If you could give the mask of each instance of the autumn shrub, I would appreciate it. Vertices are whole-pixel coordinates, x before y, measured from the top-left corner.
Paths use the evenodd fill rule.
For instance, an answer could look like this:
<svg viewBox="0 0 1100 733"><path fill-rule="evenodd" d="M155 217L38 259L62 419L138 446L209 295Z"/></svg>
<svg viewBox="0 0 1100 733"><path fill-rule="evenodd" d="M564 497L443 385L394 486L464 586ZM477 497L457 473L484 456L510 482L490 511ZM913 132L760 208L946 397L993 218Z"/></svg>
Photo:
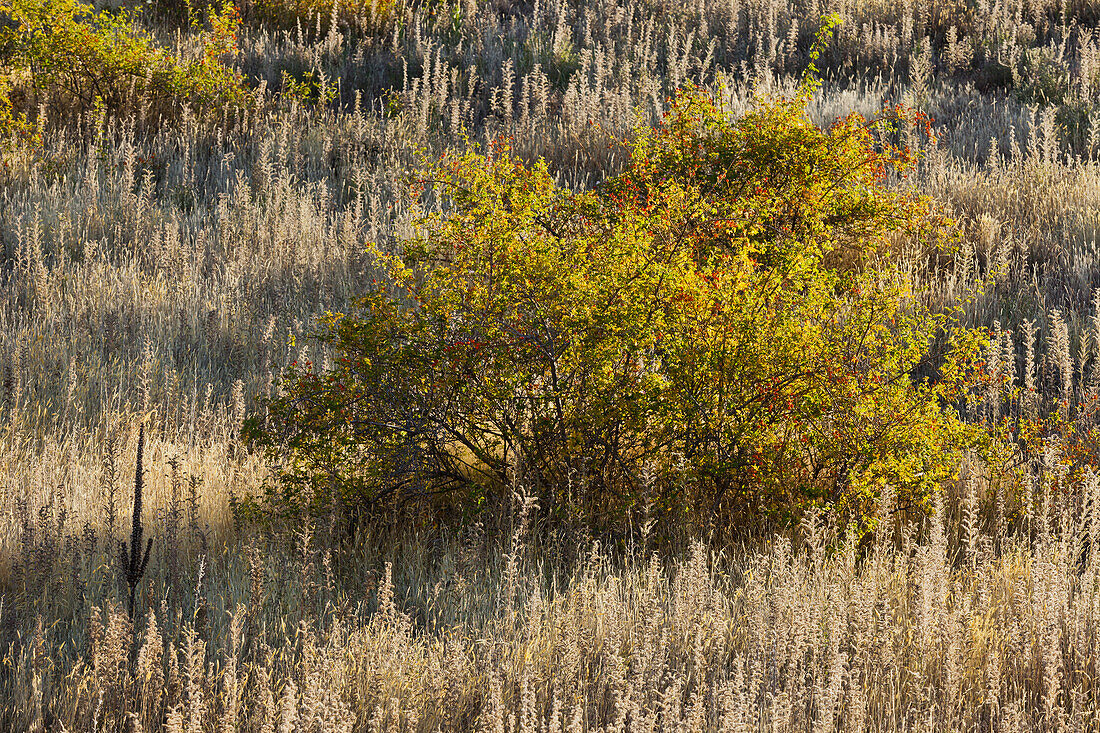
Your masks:
<svg viewBox="0 0 1100 733"><path fill-rule="evenodd" d="M423 219L419 235L392 255L374 249L379 274L349 312L327 314L319 335L336 356L329 370L299 363L284 392L246 430L279 464L279 479L268 494L275 507L303 509L334 498L364 509L396 497L440 496L469 508L521 483L536 493L547 516L601 526L643 506L660 515L736 523L764 515L789 519L807 505L827 507L850 519L864 517L881 488L891 485L902 508L926 509L937 486L952 477L961 452L979 438L952 409L974 370L981 336L921 307L890 263L891 245L900 237L931 243L946 236L950 225L927 200L887 183L915 164L907 148L889 145L899 120L921 121L899 106L873 121L854 114L823 130L806 119L807 89L794 98L760 102L735 119L700 92L681 93L658 128L636 135L628 169L592 190L577 193L559 187L543 162L527 166L511 154L506 142L446 156L426 168L423 180L448 198L444 212ZM931 379L922 379L936 337L941 345Z"/></svg>
<svg viewBox="0 0 1100 733"><path fill-rule="evenodd" d="M100 107L117 112L152 111L170 115L186 104L196 111L246 100L242 77L225 63L225 58L235 52L239 15L231 2L208 14L206 27L200 31L197 51L189 57L163 49L145 32L137 28L134 14L126 10L96 10L93 5L74 0L0 0L0 68L11 82L24 88L31 109L45 103L67 112L84 111Z"/></svg>
<svg viewBox="0 0 1100 733"><path fill-rule="evenodd" d="M11 83L0 75L0 163L7 165L5 154L22 149L39 147L41 143L41 137L37 129L28 119L26 113L16 110L10 97L11 91Z"/></svg>

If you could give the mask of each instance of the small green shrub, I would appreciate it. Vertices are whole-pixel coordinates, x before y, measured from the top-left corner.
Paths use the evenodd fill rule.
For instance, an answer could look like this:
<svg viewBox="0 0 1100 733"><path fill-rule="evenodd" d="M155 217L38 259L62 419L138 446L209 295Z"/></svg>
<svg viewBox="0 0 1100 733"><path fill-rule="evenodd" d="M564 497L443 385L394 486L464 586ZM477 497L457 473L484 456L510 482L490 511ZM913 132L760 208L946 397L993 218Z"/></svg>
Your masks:
<svg viewBox="0 0 1100 733"><path fill-rule="evenodd" d="M279 94L283 101L304 106L324 106L332 103L337 94L337 86L323 76L319 76L311 70L302 74L300 79L284 70L281 76Z"/></svg>
<svg viewBox="0 0 1100 733"><path fill-rule="evenodd" d="M1070 90L1070 73L1066 65L1051 48L1047 47L1025 49L1020 56L1015 77L1015 94L1021 101L1040 105L1061 104L1066 98Z"/></svg>
<svg viewBox="0 0 1100 733"><path fill-rule="evenodd" d="M680 95L660 127L637 135L629 168L592 192L572 193L557 186L545 164L524 165L503 145L444 157L425 171L425 179L449 195L447 212L424 219L420 235L395 256L375 251L381 275L347 314L329 314L320 335L338 357L328 372L299 364L283 395L270 404L266 424L254 417L246 431L281 467L269 498L282 508L302 509L333 495L365 509L389 499L446 495L474 508L486 496L522 481L533 487L550 516L600 525L644 503L662 513L738 522L763 514L787 518L809 504L828 507L851 519L865 516L882 486L895 486L900 505L925 510L936 487L953 475L961 451L979 438L951 409L975 364L981 337L925 310L908 293L888 263L891 242L902 235L934 241L950 227L925 200L886 186L886 179L913 166L906 148L881 147L886 119L914 118L900 106L875 123L853 115L822 131L805 118L807 96L762 103L735 120L698 93ZM935 336L948 334L936 381L915 379Z"/></svg>
<svg viewBox="0 0 1100 733"><path fill-rule="evenodd" d="M26 114L15 110L10 97L11 83L0 75L0 153L8 153L28 147L36 148L42 144L38 131L27 119ZM0 156L6 166L7 160Z"/></svg>
<svg viewBox="0 0 1100 733"><path fill-rule="evenodd" d="M569 81L573 74L581 68L581 60L578 51L568 38L560 40L560 45L555 47L554 38L551 34L543 32L530 34L521 49L519 68L520 73L527 73L537 65L542 69L551 85L558 90L564 91L568 86Z"/></svg>
<svg viewBox="0 0 1100 733"><path fill-rule="evenodd" d="M240 20L234 5L228 3L208 16L208 27L200 33L200 52L193 58L179 57L156 45L152 39L135 27L133 14L127 11L96 11L92 5L75 0L0 0L0 64L13 79L27 81L33 95L63 110L89 110L101 106L113 111L136 111L144 105L162 113L171 113L184 103L198 110L247 100L241 76L224 63L224 57L236 52L236 35Z"/></svg>

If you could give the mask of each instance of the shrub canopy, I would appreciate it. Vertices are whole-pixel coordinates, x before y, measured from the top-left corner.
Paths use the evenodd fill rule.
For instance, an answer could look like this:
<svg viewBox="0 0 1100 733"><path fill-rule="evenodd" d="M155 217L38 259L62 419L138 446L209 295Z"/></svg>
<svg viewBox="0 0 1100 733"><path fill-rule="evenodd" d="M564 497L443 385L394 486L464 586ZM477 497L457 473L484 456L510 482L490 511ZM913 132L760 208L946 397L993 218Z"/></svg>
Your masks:
<svg viewBox="0 0 1100 733"><path fill-rule="evenodd" d="M207 13L207 28L199 32L199 48L189 57L163 49L136 27L134 14L126 10L96 10L94 5L76 0L0 0L0 75L5 91L9 83L26 87L29 93L70 112L85 112L98 106L131 114L142 109L169 115L185 104L196 110L245 102L246 92L241 75L224 64L224 58L236 52L236 40L241 18L231 1ZM7 104L8 96L0 93L0 104Z"/></svg>
<svg viewBox="0 0 1100 733"><path fill-rule="evenodd" d="M549 515L600 524L645 503L655 511L737 522L764 513L786 516L812 503L860 517L883 486L892 484L902 505L926 508L937 485L953 475L960 453L976 436L951 410L974 364L980 337L919 306L889 262L890 246L902 236L932 243L950 227L928 202L886 182L915 163L907 148L888 145L888 120L920 121L900 107L874 122L853 114L823 131L805 117L807 96L762 102L736 120L701 93L679 94L661 125L636 136L628 169L589 192L559 188L544 163L524 164L503 143L448 156L427 167L425 178L448 195L446 212L424 218L419 236L396 254L376 253L381 273L349 312L327 314L320 335L337 356L328 372L300 364L264 418L251 419L247 432L279 460L278 504L300 508L335 492L357 507L397 497L444 495L477 504L485 494L521 482L533 486ZM936 338L940 344L935 381L915 377Z"/></svg>

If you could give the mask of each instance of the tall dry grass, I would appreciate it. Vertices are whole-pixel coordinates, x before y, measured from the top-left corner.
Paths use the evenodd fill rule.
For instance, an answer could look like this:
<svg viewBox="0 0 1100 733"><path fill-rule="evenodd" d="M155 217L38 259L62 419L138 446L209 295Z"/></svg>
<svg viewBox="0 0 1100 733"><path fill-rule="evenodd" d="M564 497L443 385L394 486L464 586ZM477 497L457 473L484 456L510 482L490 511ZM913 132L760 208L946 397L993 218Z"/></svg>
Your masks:
<svg viewBox="0 0 1100 733"><path fill-rule="evenodd" d="M515 508L514 541L470 533L376 531L333 556L305 530L290 549L252 538L239 553L217 553L198 565L195 594L173 601L172 588L155 582L145 612L132 622L108 593L72 618L29 619L5 665L4 690L21 704L8 708L5 723L14 730L45 730L50 720L114 730L128 725L167 730L856 730L1091 730L1097 725L1095 642L1100 620L1097 552L1095 513L1079 511L1098 497L1100 481L1090 477L1081 496L1061 498L1039 486L1043 500L1017 518L984 515L980 498L991 489L980 476L967 474L965 494L948 497L960 510L938 512L928 523L886 522L868 546L837 540L835 529L810 516L795 536L714 551L695 541L678 560L663 559L639 541L607 549L593 542L569 565L536 526L523 535L522 508ZM889 496L879 511L890 516Z"/></svg>

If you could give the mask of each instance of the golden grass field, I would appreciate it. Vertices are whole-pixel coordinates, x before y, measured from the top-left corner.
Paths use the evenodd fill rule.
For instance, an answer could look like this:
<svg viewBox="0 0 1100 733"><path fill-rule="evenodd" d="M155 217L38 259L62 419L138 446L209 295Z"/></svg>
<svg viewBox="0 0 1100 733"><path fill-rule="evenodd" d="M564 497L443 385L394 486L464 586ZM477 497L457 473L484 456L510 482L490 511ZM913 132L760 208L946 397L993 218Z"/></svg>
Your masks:
<svg viewBox="0 0 1100 733"><path fill-rule="evenodd" d="M585 188L622 165L631 129L658 120L672 91L692 82L712 90L731 111L797 86L820 14L835 10L845 19L820 64L826 83L809 110L820 125L852 110L874 113L886 98L907 100L933 116L940 143L926 150L915 181L961 224L960 252L936 262L906 261L904 270L931 306L962 308L968 322L996 333L988 361L1009 385L974 396L966 417L1023 420L1060 402L1079 436L1095 425L1087 406L1100 390L1100 5L1088 0L814 1L445 0L417 4L361 3L338 10L370 16L333 23L338 8L272 3L243 24L235 65L261 102L249 108L151 123L141 110L78 114L47 104L35 110L41 148L0 148L0 731L524 731L1087 731L1100 729L1100 552L1082 553L1100 539L1100 477L1072 470L1068 444L1054 439L1012 468L968 460L929 518L896 513L887 494L873 540L858 547L825 517L810 514L796 527L745 532L738 543L709 541L689 526L656 538L642 516L611 538L546 527L524 493L467 527L435 522L423 507L393 507L350 537L328 518L293 524L243 522L233 508L269 480L270 467L238 439L241 423L278 385L290 361L331 359L310 336L314 317L345 305L370 272L365 243L391 245L410 234L418 212L401 193L418 154L510 134L518 156L546 159L563 184ZM144 426L144 525L153 545L131 622L118 546L130 537L138 427ZM280 96L282 74L311 72L339 87L328 105ZM187 33L151 11L138 19L165 46L187 46ZM252 21L292 12L306 14L295 26Z"/></svg>

